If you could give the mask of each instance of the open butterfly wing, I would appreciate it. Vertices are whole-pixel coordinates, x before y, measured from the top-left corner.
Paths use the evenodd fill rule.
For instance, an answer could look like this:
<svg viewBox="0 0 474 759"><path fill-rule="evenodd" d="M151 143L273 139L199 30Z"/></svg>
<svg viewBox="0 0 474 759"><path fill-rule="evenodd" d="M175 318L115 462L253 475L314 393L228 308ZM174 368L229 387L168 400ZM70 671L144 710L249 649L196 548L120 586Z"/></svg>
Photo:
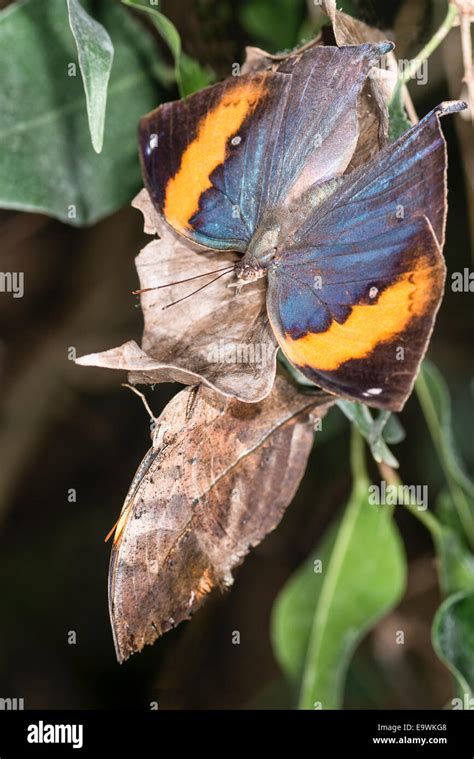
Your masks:
<svg viewBox="0 0 474 759"><path fill-rule="evenodd" d="M391 49L391 42L339 48L316 46L286 59L272 69L228 79L179 101L163 105L143 118L140 125L140 149L144 181L155 206L166 221L176 230L194 241L212 248L244 251L266 212L289 203L311 184L342 173L349 163L358 140L357 99L371 68L385 52Z"/></svg>
<svg viewBox="0 0 474 759"><path fill-rule="evenodd" d="M411 390L420 361L423 357L443 291L445 272L441 249L443 243L446 208L446 151L438 116L465 106L455 103L440 106L365 166L348 175L297 229L288 230L287 239L276 267L269 272L267 306L272 327L285 354L309 378L329 391L382 408L401 410Z"/></svg>

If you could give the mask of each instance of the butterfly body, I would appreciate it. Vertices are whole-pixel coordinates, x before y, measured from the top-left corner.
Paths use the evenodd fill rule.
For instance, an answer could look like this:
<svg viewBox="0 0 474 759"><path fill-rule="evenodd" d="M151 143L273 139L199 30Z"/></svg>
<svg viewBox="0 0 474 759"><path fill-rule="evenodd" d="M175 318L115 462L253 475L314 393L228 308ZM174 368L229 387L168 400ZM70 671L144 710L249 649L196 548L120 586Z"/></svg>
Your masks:
<svg viewBox="0 0 474 759"><path fill-rule="evenodd" d="M265 70L222 82L179 102L166 104L142 119L140 132L142 165L146 188L163 219L179 234L216 251L235 250L242 255L235 267L237 288L267 277L267 317L282 351L308 378L328 391L378 407L400 410L410 393L433 326L444 288L445 268L442 256L446 210L446 151L438 117L466 106L462 103L441 104L394 143L382 145L376 157L350 171L359 139L358 104L362 89L383 54L392 48L391 42L336 48L315 46Z"/></svg>

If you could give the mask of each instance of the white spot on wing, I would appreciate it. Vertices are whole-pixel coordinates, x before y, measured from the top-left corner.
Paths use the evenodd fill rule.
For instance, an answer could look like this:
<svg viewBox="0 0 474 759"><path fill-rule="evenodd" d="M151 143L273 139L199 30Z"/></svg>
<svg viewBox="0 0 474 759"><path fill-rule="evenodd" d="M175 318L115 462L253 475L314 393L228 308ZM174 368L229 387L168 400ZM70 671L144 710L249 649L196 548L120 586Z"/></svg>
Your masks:
<svg viewBox="0 0 474 759"><path fill-rule="evenodd" d="M363 396L367 397L370 396L375 396L379 395L383 392L382 388L371 388L364 392L363 391Z"/></svg>

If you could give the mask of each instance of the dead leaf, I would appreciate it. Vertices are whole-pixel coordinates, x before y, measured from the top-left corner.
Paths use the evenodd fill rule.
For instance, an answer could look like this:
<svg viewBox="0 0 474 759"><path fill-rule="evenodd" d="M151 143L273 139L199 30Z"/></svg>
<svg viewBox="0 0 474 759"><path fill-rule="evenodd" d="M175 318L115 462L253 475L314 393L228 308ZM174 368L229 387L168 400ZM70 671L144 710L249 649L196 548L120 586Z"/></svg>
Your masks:
<svg viewBox="0 0 474 759"><path fill-rule="evenodd" d="M398 64L394 52L390 52L384 56L385 67L374 67L361 95L359 106L360 136L352 162L348 167L347 172L366 162L372 157L387 143L389 126L387 106L391 99L398 77ZM339 46L362 44L368 42L378 42L388 39L394 40L392 34L370 26L336 8L336 0L322 0L318 5L310 4L310 15L324 13L330 19L335 42ZM416 114L407 88L403 87L403 99L409 112Z"/></svg>
<svg viewBox="0 0 474 759"><path fill-rule="evenodd" d="M389 130L388 105L396 80L389 65L388 69L381 67L374 67L363 89L359 102L358 113L361 126L359 140L352 160L347 170L348 172L365 163L373 157L388 141ZM379 42L389 38L386 33L371 27L356 19L336 9L336 0L322 0L320 7L322 12L330 18L336 45L341 46L362 44L366 42ZM393 53L388 53L384 58L386 62L395 61Z"/></svg>
<svg viewBox="0 0 474 759"><path fill-rule="evenodd" d="M249 402L260 401L271 391L276 371L277 343L269 324L265 301L266 287L263 280L235 295L235 288L228 288L234 277L224 275L204 290L202 297L199 293L163 311L163 307L197 289L217 275L211 275L161 289L143 293L140 297L144 320L144 330L141 349L134 340L104 352L86 355L77 359L78 364L99 366L129 371L129 382L149 384L172 381L193 385L201 382L225 395ZM132 204L144 214L146 233L159 233L160 238L149 243L135 259L141 288L151 288L204 274L233 264L240 256L232 252L218 252L195 246L184 238L178 238L161 220L154 208L146 190L142 190Z"/></svg>
<svg viewBox="0 0 474 759"><path fill-rule="evenodd" d="M388 111L387 106L392 94L396 81L396 60L392 52L384 56L387 67L374 66L360 96L358 106L359 138L354 154L346 172L350 171L371 159L388 142ZM387 34L369 26L336 9L335 0L322 0L317 5L310 3L310 14L319 17L321 13L325 14L331 22L331 27L324 27L323 33L313 40L290 54L297 55L303 50L314 45L335 45L342 46L362 44L366 42L380 42L387 39ZM245 60L241 73L246 74L274 66L286 58L289 54L273 55L259 48L247 47Z"/></svg>
<svg viewBox="0 0 474 759"><path fill-rule="evenodd" d="M232 569L279 523L303 476L312 445L314 420L323 415L334 400L325 393L302 393L280 374L269 397L260 403L247 404L218 395L203 386L183 390L168 404L157 422L153 446L144 459L132 484L116 528L109 577L109 605L117 656L120 662L190 616L213 588L226 588L233 582Z"/></svg>

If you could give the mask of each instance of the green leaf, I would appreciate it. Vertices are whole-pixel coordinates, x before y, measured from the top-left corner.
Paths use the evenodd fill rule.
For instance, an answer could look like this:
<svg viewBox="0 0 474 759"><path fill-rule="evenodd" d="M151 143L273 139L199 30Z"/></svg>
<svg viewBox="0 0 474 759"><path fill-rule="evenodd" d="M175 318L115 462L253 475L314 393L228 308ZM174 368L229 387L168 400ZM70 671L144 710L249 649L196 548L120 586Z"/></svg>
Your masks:
<svg viewBox="0 0 474 759"><path fill-rule="evenodd" d="M304 0L253 0L246 0L240 8L239 13L240 21L246 32L259 42L268 46L272 52L288 50L294 47L298 42L298 33L305 15L306 10Z"/></svg>
<svg viewBox="0 0 474 759"><path fill-rule="evenodd" d="M443 527L439 533L435 535L436 551L438 555L440 583L443 593L447 595L461 591L474 591L474 557L466 548L463 544L458 534L448 527Z"/></svg>
<svg viewBox="0 0 474 759"><path fill-rule="evenodd" d="M451 498L457 512L462 528L470 547L474 549L474 485L465 472L457 453L453 440L451 418L451 406L448 388L441 374L432 364L425 360L416 383L416 390L431 436L435 448L445 475Z"/></svg>
<svg viewBox="0 0 474 759"><path fill-rule="evenodd" d="M461 592L452 595L442 603L435 616L432 628L432 639L434 648L438 656L454 676L460 693L467 698L472 697L474 690L474 592Z"/></svg>
<svg viewBox="0 0 474 759"><path fill-rule="evenodd" d="M440 585L445 596L461 591L474 591L474 556L467 548L461 536L462 532L458 516L448 490L443 490L438 496L436 504L436 511L441 521L440 530L433 533L436 548Z"/></svg>
<svg viewBox="0 0 474 759"><path fill-rule="evenodd" d="M389 138L390 142L394 142L397 139L412 126L405 109L402 98L403 89L399 89L394 95L388 106L389 122Z"/></svg>
<svg viewBox="0 0 474 759"><path fill-rule="evenodd" d="M200 64L182 51L180 35L173 23L155 6L151 6L148 0L121 0L124 4L150 14L152 22L164 41L168 46L174 58L176 80L181 97L185 97L193 92L201 89L214 81L213 72L203 68Z"/></svg>
<svg viewBox="0 0 474 759"><path fill-rule="evenodd" d="M397 416L393 413L391 413L386 421L383 431L383 436L385 441L390 444L397 444L403 441L406 437L406 433Z"/></svg>
<svg viewBox="0 0 474 759"><path fill-rule="evenodd" d="M180 61L181 96L185 97L210 85L216 80L214 74L210 69L202 67L195 59L182 52Z"/></svg>
<svg viewBox="0 0 474 759"><path fill-rule="evenodd" d="M0 46L3 55L2 84L0 91L0 131L3 147L0 157L0 207L42 212L76 225L91 224L128 203L142 185L137 154L137 126L140 116L152 109L160 101L154 77L160 77L161 67L154 40L127 10L107 0L93 4L95 16L109 31L114 41L115 57L108 90L107 119L102 153L98 156L91 147L83 86L79 72L75 73L77 50L69 27L67 5L63 0L50 0L46 3L28 1L10 6L0 13Z"/></svg>
<svg viewBox="0 0 474 759"><path fill-rule="evenodd" d="M297 684L301 681L314 613L314 608L320 593L325 569L328 564L337 534L338 528L335 524L326 534L321 544L286 584L276 600L272 613L271 628L272 642L276 658L289 682Z"/></svg>
<svg viewBox="0 0 474 759"><path fill-rule="evenodd" d="M133 8L149 13L151 17L155 27L169 48L175 60L179 63L179 58L181 54L181 42L179 34L175 26L164 14L160 12L156 6L151 6L149 0L122 0L123 3Z"/></svg>
<svg viewBox="0 0 474 759"><path fill-rule="evenodd" d="M80 68L82 76L86 98L89 127L94 150L98 153L102 151L108 85L113 59L114 50L112 42L106 29L86 12L77 0L67 0L70 26L76 43Z"/></svg>
<svg viewBox="0 0 474 759"><path fill-rule="evenodd" d="M437 516L442 525L449 528L460 536L463 536L463 529L455 506L448 489L445 486L438 495L435 508Z"/></svg>
<svg viewBox="0 0 474 759"><path fill-rule="evenodd" d="M304 387L308 387L317 388L317 385L306 377L299 369L290 362L288 360L281 350L279 348L277 356L278 360L286 369L292 377L296 383Z"/></svg>
<svg viewBox="0 0 474 759"><path fill-rule="evenodd" d="M383 411L379 412L378 418L374 420L368 407L359 403L340 399L336 403L348 419L356 426L360 433L369 444L371 451L373 457L377 463L383 462L393 468L398 468L399 463L386 444L385 433L385 429L391 417L391 412ZM392 438L391 442L400 442L404 436L403 430L398 423L395 434L393 426L388 428Z"/></svg>
<svg viewBox="0 0 474 759"><path fill-rule="evenodd" d="M452 427L450 394L448 387L439 370L429 361L425 359L417 383L417 389L421 405L428 411L428 415L432 421L432 429L436 432L434 442L438 449L443 462L452 477L460 487L474 496L474 484L464 470L463 465L458 456L453 438Z"/></svg>
<svg viewBox="0 0 474 759"><path fill-rule="evenodd" d="M401 442L405 437L405 431L395 415L387 411L380 411L378 418L374 420L368 407L362 404L346 400L338 399L337 404L344 414L357 428L369 445L373 456L376 462L383 462L394 468L398 468L399 463L388 447L387 442L394 444ZM304 387L318 387L313 382L306 378L304 374L289 362L280 349L278 353L278 359L298 384Z"/></svg>
<svg viewBox="0 0 474 759"><path fill-rule="evenodd" d="M405 583L405 559L400 539L389 509L369 504L368 499L369 484L360 453L354 456L353 468L355 480L351 497L342 519L334 534L329 533L320 549L282 590L275 608L272 633L277 658L288 677L294 681L299 678L299 708L314 708L317 703L326 709L341 707L343 690L348 665L361 638L401 597ZM322 572L320 577L314 571L314 556L322 560Z"/></svg>

